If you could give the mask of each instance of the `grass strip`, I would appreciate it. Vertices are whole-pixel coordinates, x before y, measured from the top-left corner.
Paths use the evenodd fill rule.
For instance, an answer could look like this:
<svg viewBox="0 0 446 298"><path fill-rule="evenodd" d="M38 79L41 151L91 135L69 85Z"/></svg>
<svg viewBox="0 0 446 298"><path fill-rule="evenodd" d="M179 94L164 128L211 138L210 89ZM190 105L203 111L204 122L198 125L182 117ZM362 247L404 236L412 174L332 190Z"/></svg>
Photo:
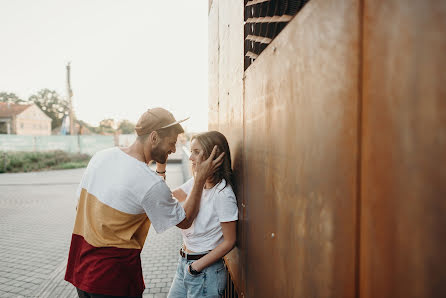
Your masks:
<svg viewBox="0 0 446 298"><path fill-rule="evenodd" d="M86 167L91 157L87 154L71 153L58 150L57 151L37 152L0 152L0 173L11 173L26 172L47 170L60 169L69 169Z"/></svg>

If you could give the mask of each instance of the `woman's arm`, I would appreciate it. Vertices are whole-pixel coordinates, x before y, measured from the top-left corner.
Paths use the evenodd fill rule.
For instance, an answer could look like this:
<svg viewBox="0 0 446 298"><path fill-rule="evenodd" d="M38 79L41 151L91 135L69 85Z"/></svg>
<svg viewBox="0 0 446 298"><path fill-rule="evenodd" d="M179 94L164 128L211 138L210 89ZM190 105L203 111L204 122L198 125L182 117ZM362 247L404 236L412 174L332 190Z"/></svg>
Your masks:
<svg viewBox="0 0 446 298"><path fill-rule="evenodd" d="M211 251L206 255L198 260L192 263L192 268L197 271L201 271L205 268L214 263L218 260L224 256L234 247L236 240L236 221L232 221L230 222L221 222L220 224L222 228L223 236L224 240L216 248Z"/></svg>
<svg viewBox="0 0 446 298"><path fill-rule="evenodd" d="M180 202L182 202L186 200L187 196L187 195L182 189L178 188L174 190L173 189L172 195L173 193L173 197L174 197Z"/></svg>

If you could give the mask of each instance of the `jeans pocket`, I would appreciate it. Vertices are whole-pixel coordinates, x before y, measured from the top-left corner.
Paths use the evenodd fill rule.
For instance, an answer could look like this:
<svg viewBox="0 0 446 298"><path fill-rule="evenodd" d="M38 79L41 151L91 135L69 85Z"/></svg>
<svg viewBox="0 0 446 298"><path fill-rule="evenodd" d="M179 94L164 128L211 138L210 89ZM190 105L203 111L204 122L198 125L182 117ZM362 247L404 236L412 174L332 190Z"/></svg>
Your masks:
<svg viewBox="0 0 446 298"><path fill-rule="evenodd" d="M187 266L185 268L186 274L189 276L194 278L202 276L206 273L204 271L206 270L202 270L199 274L195 275L191 274L189 271L189 264L187 264Z"/></svg>
<svg viewBox="0 0 446 298"><path fill-rule="evenodd" d="M207 282L206 284L207 277L205 272L203 271L196 275L192 275L189 271L187 266L185 269L185 277L183 281L189 297L202 297L207 295Z"/></svg>

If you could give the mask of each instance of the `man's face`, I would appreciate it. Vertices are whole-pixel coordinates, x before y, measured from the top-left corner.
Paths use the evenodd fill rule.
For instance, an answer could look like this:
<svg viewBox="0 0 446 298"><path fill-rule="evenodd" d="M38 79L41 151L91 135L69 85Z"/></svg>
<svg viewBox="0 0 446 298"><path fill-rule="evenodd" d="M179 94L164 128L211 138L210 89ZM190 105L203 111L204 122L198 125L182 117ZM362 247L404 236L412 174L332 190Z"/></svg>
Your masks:
<svg viewBox="0 0 446 298"><path fill-rule="evenodd" d="M169 154L177 152L176 151L176 147L177 135L173 135L175 136L167 136L163 138L160 138L158 143L157 144L152 146L151 156L153 160L154 160L159 163L166 163Z"/></svg>

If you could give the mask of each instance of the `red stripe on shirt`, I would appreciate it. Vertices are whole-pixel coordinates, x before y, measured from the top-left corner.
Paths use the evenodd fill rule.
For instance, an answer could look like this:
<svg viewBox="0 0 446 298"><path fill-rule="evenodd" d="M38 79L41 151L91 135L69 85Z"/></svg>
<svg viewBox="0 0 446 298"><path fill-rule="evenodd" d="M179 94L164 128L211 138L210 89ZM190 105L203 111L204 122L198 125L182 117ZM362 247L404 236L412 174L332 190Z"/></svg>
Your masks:
<svg viewBox="0 0 446 298"><path fill-rule="evenodd" d="M95 247L91 245L80 235L73 234L70 249L65 279L76 287L86 292L98 294L120 296L137 296L141 295L145 288L142 272L140 255L141 249L136 249L109 247Z"/></svg>

